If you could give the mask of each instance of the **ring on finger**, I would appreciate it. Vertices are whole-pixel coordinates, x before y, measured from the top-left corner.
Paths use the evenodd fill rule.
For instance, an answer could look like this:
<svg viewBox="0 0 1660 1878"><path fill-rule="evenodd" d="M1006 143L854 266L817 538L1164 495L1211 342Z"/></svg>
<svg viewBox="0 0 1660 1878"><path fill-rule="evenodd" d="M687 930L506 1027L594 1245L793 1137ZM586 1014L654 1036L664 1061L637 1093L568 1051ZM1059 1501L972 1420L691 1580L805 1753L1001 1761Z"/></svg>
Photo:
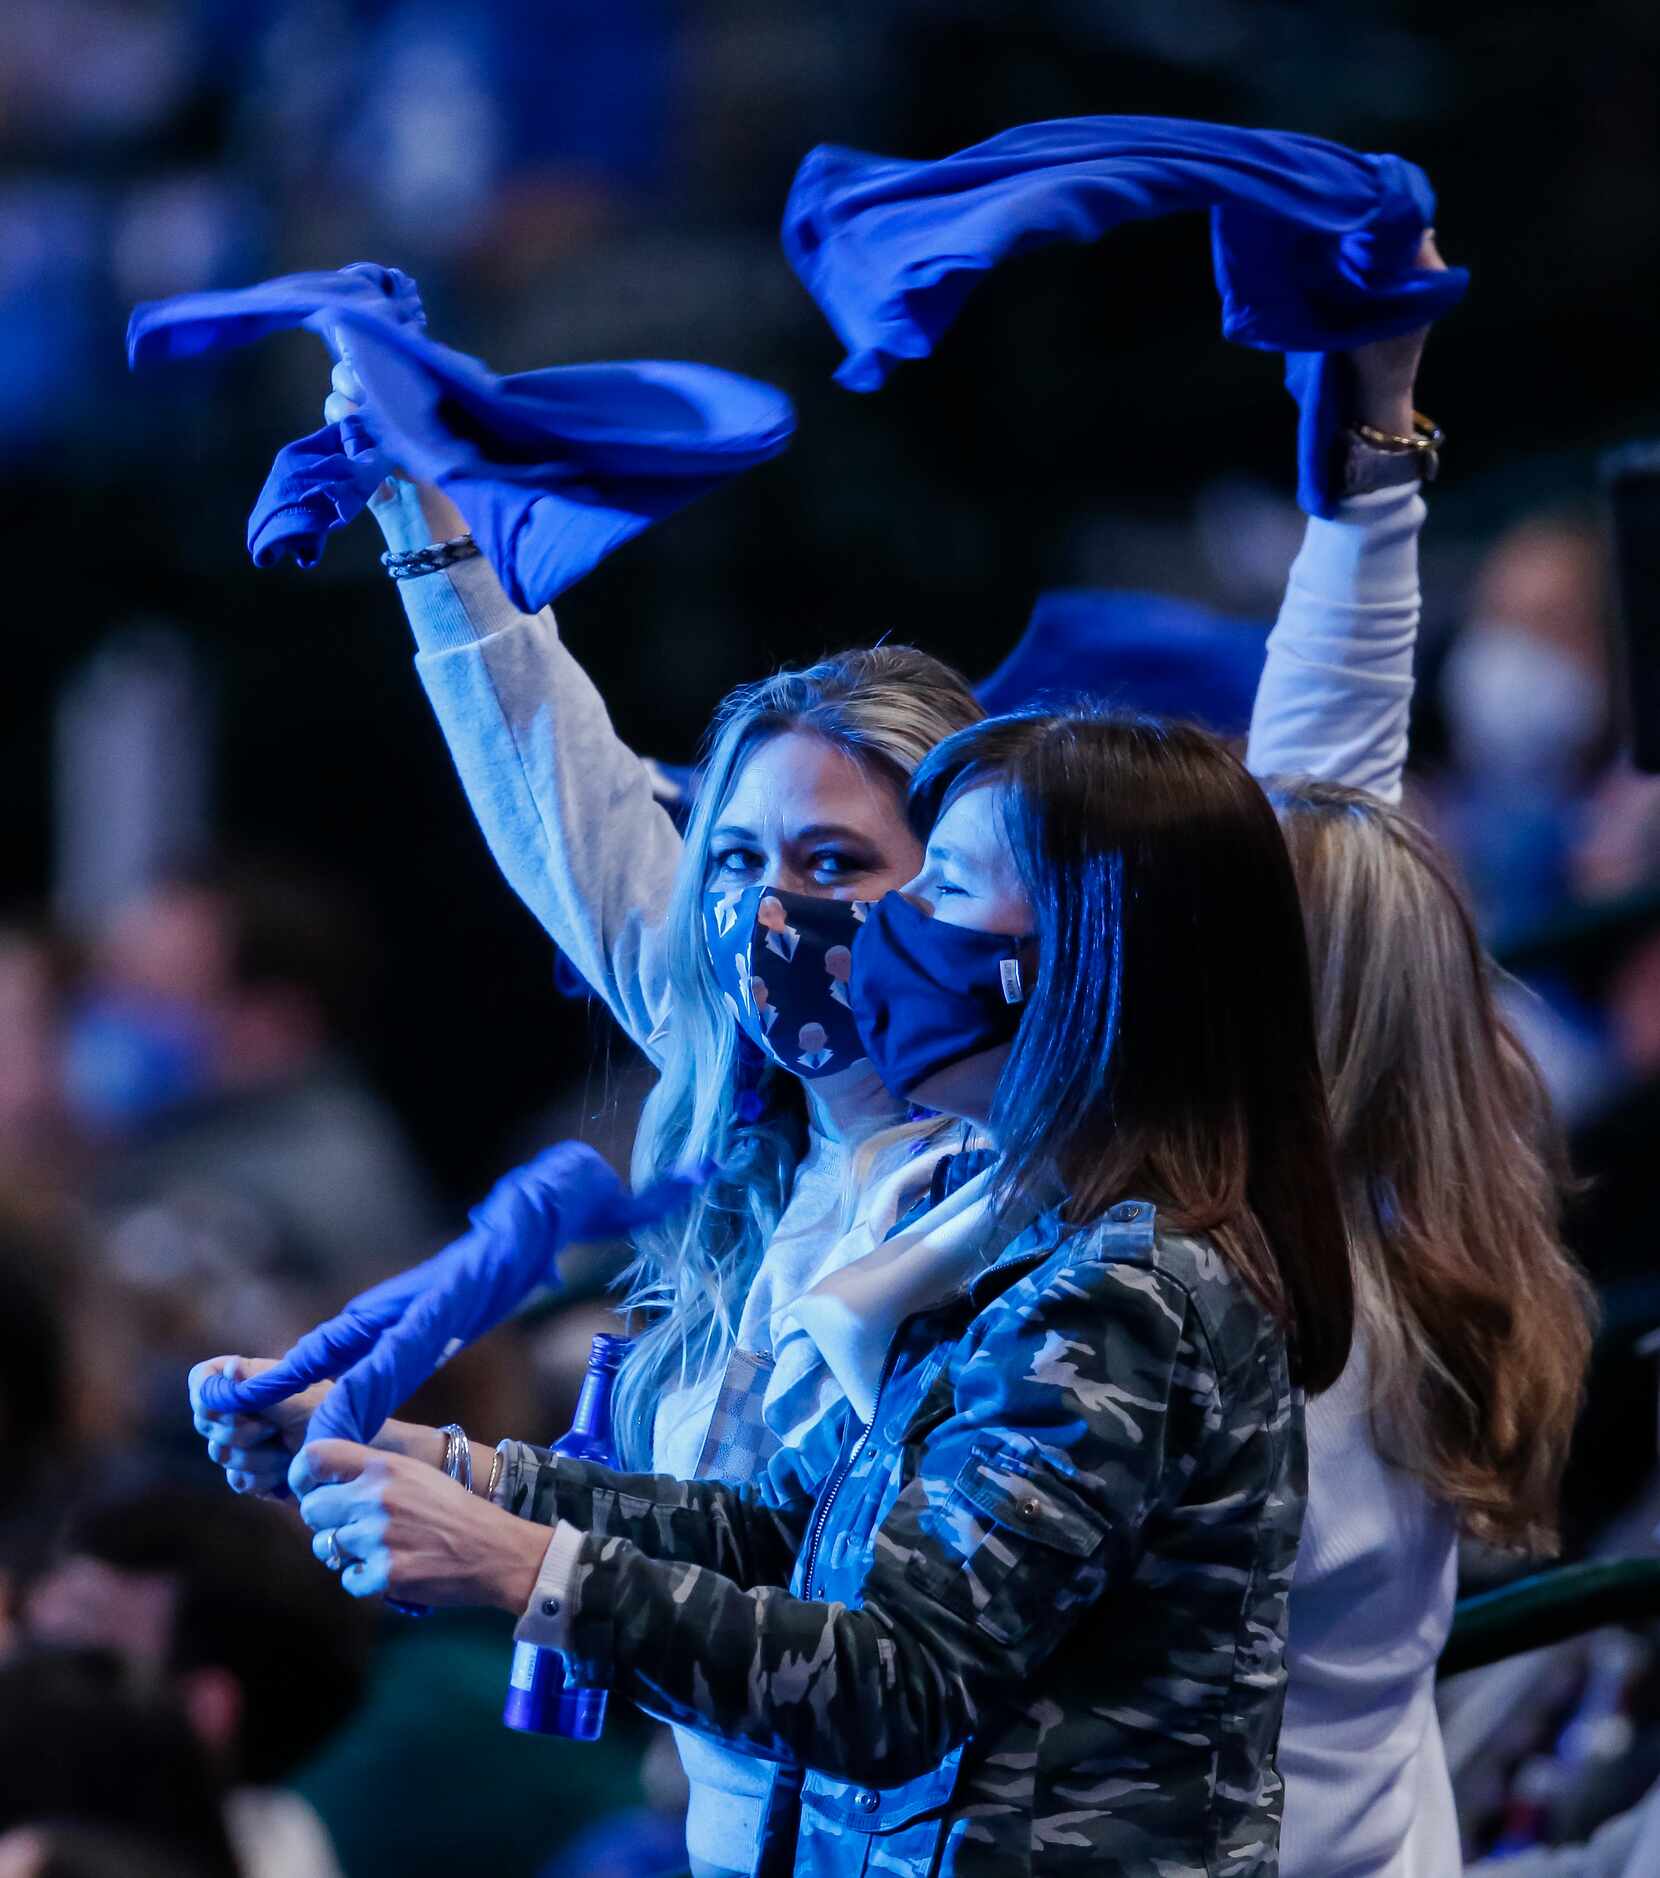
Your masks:
<svg viewBox="0 0 1660 1878"><path fill-rule="evenodd" d="M330 1528L327 1537L327 1547L324 1561L327 1568L335 1572L343 1571L348 1559L340 1550L337 1535L337 1529Z"/></svg>

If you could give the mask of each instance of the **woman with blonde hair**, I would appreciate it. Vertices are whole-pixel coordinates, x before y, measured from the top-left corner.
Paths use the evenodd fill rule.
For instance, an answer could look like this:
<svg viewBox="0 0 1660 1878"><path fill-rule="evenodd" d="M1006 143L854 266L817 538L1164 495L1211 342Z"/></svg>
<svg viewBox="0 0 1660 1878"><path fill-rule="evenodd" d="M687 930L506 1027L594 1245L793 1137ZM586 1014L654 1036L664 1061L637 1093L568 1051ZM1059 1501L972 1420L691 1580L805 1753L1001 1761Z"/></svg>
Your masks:
<svg viewBox="0 0 1660 1878"><path fill-rule="evenodd" d="M1558 1490L1589 1356L1591 1289L1557 1234L1566 1165L1539 1074L1503 1018L1494 995L1495 974L1444 852L1398 805L1335 783L1303 779L1272 786L1303 902L1316 1012L1356 1294L1355 1349L1337 1386L1308 1405L1310 1501L1291 1600L1288 1695L1279 1764L1286 1786L1281 1873L1366 1878L1459 1870L1459 1835L1433 1700L1434 1665L1447 1636L1456 1588L1458 1535L1531 1553L1555 1551Z"/></svg>

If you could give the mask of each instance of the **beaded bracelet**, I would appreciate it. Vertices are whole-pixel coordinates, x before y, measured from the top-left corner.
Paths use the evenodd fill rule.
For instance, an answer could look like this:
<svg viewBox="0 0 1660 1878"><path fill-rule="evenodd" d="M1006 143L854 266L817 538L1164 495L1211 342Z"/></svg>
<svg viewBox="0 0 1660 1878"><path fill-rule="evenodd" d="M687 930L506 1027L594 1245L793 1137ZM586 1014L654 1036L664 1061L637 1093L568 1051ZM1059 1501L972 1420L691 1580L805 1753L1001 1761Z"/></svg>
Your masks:
<svg viewBox="0 0 1660 1878"><path fill-rule="evenodd" d="M388 574L395 580L410 579L441 570L458 562L478 556L480 551L473 537L469 533L444 542L410 550L385 552L379 557Z"/></svg>

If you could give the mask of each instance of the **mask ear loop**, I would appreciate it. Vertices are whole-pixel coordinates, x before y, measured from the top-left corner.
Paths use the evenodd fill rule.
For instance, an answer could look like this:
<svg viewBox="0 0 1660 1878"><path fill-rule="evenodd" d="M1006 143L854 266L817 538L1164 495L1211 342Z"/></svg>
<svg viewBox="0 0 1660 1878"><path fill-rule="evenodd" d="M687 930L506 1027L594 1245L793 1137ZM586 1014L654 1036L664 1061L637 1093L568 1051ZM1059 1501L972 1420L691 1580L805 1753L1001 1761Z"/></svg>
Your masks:
<svg viewBox="0 0 1660 1878"><path fill-rule="evenodd" d="M1005 1003L1012 1006L1024 1005L1030 996L1031 980L1036 968L1038 943L1037 935L1033 933L1016 940L1014 954L999 961L1000 984ZM1029 955L1031 963L1029 968L1026 960Z"/></svg>

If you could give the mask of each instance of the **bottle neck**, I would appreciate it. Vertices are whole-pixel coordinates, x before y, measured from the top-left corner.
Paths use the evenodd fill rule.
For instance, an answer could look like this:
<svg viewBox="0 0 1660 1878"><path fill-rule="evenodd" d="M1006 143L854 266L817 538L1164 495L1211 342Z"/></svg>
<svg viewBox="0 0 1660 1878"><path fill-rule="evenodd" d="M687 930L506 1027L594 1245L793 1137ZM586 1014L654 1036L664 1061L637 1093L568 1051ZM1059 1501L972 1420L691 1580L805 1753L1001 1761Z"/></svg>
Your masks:
<svg viewBox="0 0 1660 1878"><path fill-rule="evenodd" d="M627 1339L601 1333L593 1341L571 1429L555 1446L555 1452L571 1458L615 1466L612 1428L612 1398L617 1372L627 1346Z"/></svg>
<svg viewBox="0 0 1660 1878"><path fill-rule="evenodd" d="M571 1433L592 1440L608 1441L611 1430L611 1401L615 1378L615 1368L590 1365L585 1374L576 1408Z"/></svg>

